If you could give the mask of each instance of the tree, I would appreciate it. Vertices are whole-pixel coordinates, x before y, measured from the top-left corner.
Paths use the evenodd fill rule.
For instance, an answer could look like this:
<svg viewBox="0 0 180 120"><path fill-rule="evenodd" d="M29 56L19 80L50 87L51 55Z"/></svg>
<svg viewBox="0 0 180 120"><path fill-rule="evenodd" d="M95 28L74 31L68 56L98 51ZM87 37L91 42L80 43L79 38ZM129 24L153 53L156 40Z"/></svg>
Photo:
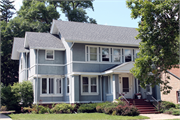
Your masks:
<svg viewBox="0 0 180 120"><path fill-rule="evenodd" d="M54 5L56 7L54 8L60 7L62 12L63 12L68 19L68 21L84 22L92 23L97 24L96 20L92 18L89 18L89 16L87 16L87 14L85 10L86 9L90 8L91 9L94 11L93 2L92 4L93 0L89 0L91 1L49 1L49 3Z"/></svg>
<svg viewBox="0 0 180 120"><path fill-rule="evenodd" d="M139 33L136 37L137 39L141 39L140 45L139 47L140 49L139 56L140 57L135 60L134 68L132 68L131 72L141 82L141 86L145 88L146 84L150 84L153 86L161 84L161 91L162 89L164 94L169 93L172 87L168 85L170 78L167 74L166 79L167 80L163 81L161 80L161 76L163 73L166 74L168 69L179 67L177 65L179 62L179 43L177 37L178 39L179 21L179 12L178 14L179 8L179 3L178 1L166 0L127 0L127 5L131 10L131 17L135 19L138 17L142 18L140 23L139 21L139 28L137 28L137 29Z"/></svg>
<svg viewBox="0 0 180 120"><path fill-rule="evenodd" d="M0 2L0 12L2 13L1 17L1 21L3 21L3 20L7 22L8 22L11 17L12 19L12 17L14 13L15 12L10 11L13 10L15 10L14 5L11 4L15 1L11 1L11 2L8 0L3 0L1 1Z"/></svg>

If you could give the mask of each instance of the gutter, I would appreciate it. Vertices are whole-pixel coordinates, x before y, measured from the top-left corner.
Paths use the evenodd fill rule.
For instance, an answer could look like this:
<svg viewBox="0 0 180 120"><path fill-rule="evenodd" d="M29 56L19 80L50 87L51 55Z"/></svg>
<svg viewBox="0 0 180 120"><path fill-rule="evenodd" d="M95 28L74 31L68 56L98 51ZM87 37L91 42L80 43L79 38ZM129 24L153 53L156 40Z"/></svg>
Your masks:
<svg viewBox="0 0 180 120"><path fill-rule="evenodd" d="M167 72L176 78L180 80L180 78L169 71L167 71Z"/></svg>

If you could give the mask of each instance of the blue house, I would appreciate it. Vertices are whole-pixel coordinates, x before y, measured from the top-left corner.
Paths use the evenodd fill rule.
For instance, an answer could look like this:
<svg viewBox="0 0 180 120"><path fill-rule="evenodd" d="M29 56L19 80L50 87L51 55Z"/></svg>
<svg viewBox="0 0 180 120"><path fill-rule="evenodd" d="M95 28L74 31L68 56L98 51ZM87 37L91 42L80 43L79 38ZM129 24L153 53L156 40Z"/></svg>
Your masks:
<svg viewBox="0 0 180 120"><path fill-rule="evenodd" d="M158 85L153 88L149 85L144 89L140 87L139 82L129 71L133 67L134 61L138 56L139 48L138 48L140 40L135 40L135 37L138 33L135 28L122 27L102 25L74 22L53 20L50 33L26 32L25 34L25 38L14 38L11 60L19 60L19 82L30 80L33 84L34 94L34 104L40 101L42 104L63 103L82 103L95 102L112 101L118 98L120 94L124 94L125 98L133 99L136 93L141 93L143 99L149 99L149 94L158 100L160 100L160 88Z"/></svg>

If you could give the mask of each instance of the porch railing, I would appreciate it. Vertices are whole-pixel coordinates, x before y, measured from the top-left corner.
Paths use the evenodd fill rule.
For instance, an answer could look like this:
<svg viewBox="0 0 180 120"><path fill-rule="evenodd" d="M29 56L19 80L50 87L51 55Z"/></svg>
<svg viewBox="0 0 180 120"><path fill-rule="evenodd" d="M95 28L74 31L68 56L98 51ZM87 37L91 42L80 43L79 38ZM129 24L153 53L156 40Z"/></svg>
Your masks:
<svg viewBox="0 0 180 120"><path fill-rule="evenodd" d="M124 99L129 106L130 104L130 103L125 97L122 93L119 93L119 97L123 96L122 97L122 99Z"/></svg>
<svg viewBox="0 0 180 120"><path fill-rule="evenodd" d="M147 92L146 95L147 93L150 97L151 95L152 101L153 99L152 105L153 103L153 107L154 105L159 112L160 108L160 104L159 101L156 100L152 95Z"/></svg>

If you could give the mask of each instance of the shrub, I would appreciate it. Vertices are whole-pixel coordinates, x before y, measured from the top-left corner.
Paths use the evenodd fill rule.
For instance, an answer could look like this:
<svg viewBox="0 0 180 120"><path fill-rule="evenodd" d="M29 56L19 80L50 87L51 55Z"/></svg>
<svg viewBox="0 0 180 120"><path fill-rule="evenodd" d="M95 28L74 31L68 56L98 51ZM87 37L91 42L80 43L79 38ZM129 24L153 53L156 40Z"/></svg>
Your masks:
<svg viewBox="0 0 180 120"><path fill-rule="evenodd" d="M175 108L176 106L174 103L166 101L162 101L160 104L160 112L164 112L165 110L169 110L171 108Z"/></svg>
<svg viewBox="0 0 180 120"><path fill-rule="evenodd" d="M180 115L180 109L173 109L172 114L175 115Z"/></svg>
<svg viewBox="0 0 180 120"><path fill-rule="evenodd" d="M180 104L176 104L176 109L180 109Z"/></svg>
<svg viewBox="0 0 180 120"><path fill-rule="evenodd" d="M96 111L100 113L104 112L102 111L102 107L100 106L96 106Z"/></svg>
<svg viewBox="0 0 180 120"><path fill-rule="evenodd" d="M56 104L55 107L54 107L49 111L52 113L73 113L74 109L73 106L69 105L71 104L61 103L63 104Z"/></svg>
<svg viewBox="0 0 180 120"><path fill-rule="evenodd" d="M7 107L5 106L1 106L0 111L6 111L7 109Z"/></svg>
<svg viewBox="0 0 180 120"><path fill-rule="evenodd" d="M38 112L39 114L43 114L47 112L47 108L43 107L45 106L39 105L38 108Z"/></svg>
<svg viewBox="0 0 180 120"><path fill-rule="evenodd" d="M90 103L92 104L83 104L78 108L78 112L81 113L89 113L96 112L96 105L98 104L94 103Z"/></svg>
<svg viewBox="0 0 180 120"><path fill-rule="evenodd" d="M104 113L107 114L112 114L113 112L114 110L115 112L115 106L108 106L104 108Z"/></svg>
<svg viewBox="0 0 180 120"><path fill-rule="evenodd" d="M131 116L135 116L139 115L139 111L138 110L135 106L131 106L125 105L126 106L119 105L115 108L116 114L117 115L119 115L128 116L126 115Z"/></svg>
<svg viewBox="0 0 180 120"><path fill-rule="evenodd" d="M103 106L107 105L105 104L110 104L110 102L101 102L103 103L98 103L96 107L96 111L100 113L102 113L104 108Z"/></svg>

